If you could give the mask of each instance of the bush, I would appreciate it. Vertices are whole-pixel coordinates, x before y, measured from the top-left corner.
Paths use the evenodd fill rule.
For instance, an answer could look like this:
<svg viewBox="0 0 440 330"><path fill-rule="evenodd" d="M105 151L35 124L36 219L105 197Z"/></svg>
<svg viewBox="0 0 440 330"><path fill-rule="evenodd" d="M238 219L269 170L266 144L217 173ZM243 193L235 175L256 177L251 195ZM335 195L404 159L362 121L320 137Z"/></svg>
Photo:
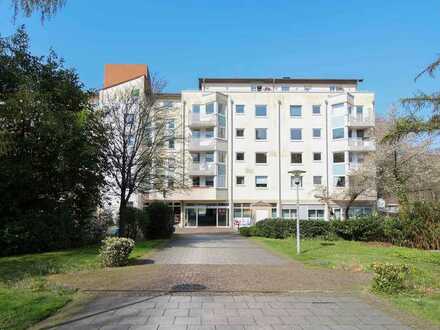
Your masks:
<svg viewBox="0 0 440 330"><path fill-rule="evenodd" d="M141 219L144 217L144 211L140 209L133 207L126 207L124 217L126 226L125 231L126 236L130 238L135 240L138 236L139 232L140 223L142 223Z"/></svg>
<svg viewBox="0 0 440 330"><path fill-rule="evenodd" d="M172 209L166 203L158 202L154 202L148 206L145 211L147 212L140 218L140 226L145 238L152 239L168 238L171 237L174 231L174 219Z"/></svg>
<svg viewBox="0 0 440 330"><path fill-rule="evenodd" d="M331 221L331 230L338 236L346 240L363 241L385 241L383 223L380 219L375 216L369 216L367 217L359 218L342 221Z"/></svg>
<svg viewBox="0 0 440 330"><path fill-rule="evenodd" d="M409 277L410 271L409 266L401 264L377 263L371 264L371 266L375 274L373 280L373 289L376 291L390 294L399 292L406 288L406 284Z"/></svg>
<svg viewBox="0 0 440 330"><path fill-rule="evenodd" d="M263 237L280 239L292 236L296 236L296 220L288 219L267 219L257 223L255 226L244 228L240 228L240 234L244 236L261 236ZM330 226L329 222L317 220L300 220L301 236L303 238L312 238L322 236L329 234Z"/></svg>
<svg viewBox="0 0 440 330"><path fill-rule="evenodd" d="M100 252L100 257L103 265L107 267L114 267L123 266L128 264L128 258L133 249L135 245L134 239L127 238L123 238L111 237L103 240Z"/></svg>

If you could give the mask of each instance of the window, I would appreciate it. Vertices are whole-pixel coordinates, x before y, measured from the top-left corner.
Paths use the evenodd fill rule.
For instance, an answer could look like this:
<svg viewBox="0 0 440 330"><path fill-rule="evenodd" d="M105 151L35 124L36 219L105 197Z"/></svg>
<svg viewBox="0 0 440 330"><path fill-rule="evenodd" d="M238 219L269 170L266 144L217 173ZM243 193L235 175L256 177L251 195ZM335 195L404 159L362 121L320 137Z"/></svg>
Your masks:
<svg viewBox="0 0 440 330"><path fill-rule="evenodd" d="M291 128L290 131L290 138L291 140L295 140L299 141L302 140L302 129L300 128Z"/></svg>
<svg viewBox="0 0 440 330"><path fill-rule="evenodd" d="M291 163L294 164L301 164L302 162L302 153L291 153Z"/></svg>
<svg viewBox="0 0 440 330"><path fill-rule="evenodd" d="M199 163L200 161L200 153L193 153L191 154L192 158L192 161L195 163Z"/></svg>
<svg viewBox="0 0 440 330"><path fill-rule="evenodd" d="M192 132L192 138L194 139L196 139L200 138L201 134L200 130L198 129L193 129Z"/></svg>
<svg viewBox="0 0 440 330"><path fill-rule="evenodd" d="M336 152L334 153L333 154L333 163L344 163L345 161L345 153L343 152Z"/></svg>
<svg viewBox="0 0 440 330"><path fill-rule="evenodd" d="M309 209L308 212L308 219L311 220L323 220L324 218L324 210L322 209Z"/></svg>
<svg viewBox="0 0 440 330"><path fill-rule="evenodd" d="M174 149L175 147L175 142L174 138L172 138L168 140L168 148L170 149Z"/></svg>
<svg viewBox="0 0 440 330"><path fill-rule="evenodd" d="M245 158L244 153L245 152L236 152L236 160L239 161L244 161Z"/></svg>
<svg viewBox="0 0 440 330"><path fill-rule="evenodd" d="M322 160L321 153L322 152L314 152L313 155L313 161L320 161Z"/></svg>
<svg viewBox="0 0 440 330"><path fill-rule="evenodd" d="M218 103L218 113L222 115L226 114L225 113L225 110L226 106L222 103Z"/></svg>
<svg viewBox="0 0 440 330"><path fill-rule="evenodd" d="M192 178L192 185L195 187L199 187L200 185L200 177L196 177L198 176Z"/></svg>
<svg viewBox="0 0 440 330"><path fill-rule="evenodd" d="M205 161L208 162L214 162L214 152L207 152L205 155Z"/></svg>
<svg viewBox="0 0 440 330"><path fill-rule="evenodd" d="M297 179L293 176L289 177L291 178L291 188L296 188L297 184L298 183L299 183L298 186L301 187L303 186L303 178L301 175L298 179L298 182Z"/></svg>
<svg viewBox="0 0 440 330"><path fill-rule="evenodd" d="M213 138L214 136L214 128L207 128L205 132L205 138Z"/></svg>
<svg viewBox="0 0 440 330"><path fill-rule="evenodd" d="M244 185L245 183L245 177L243 176L236 176L236 184L239 185Z"/></svg>
<svg viewBox="0 0 440 330"><path fill-rule="evenodd" d="M348 216L349 218L366 216L366 215L370 215L372 212L372 208L370 207L350 207L350 208L348 212Z"/></svg>
<svg viewBox="0 0 440 330"><path fill-rule="evenodd" d="M285 219L296 219L296 216L297 212L296 208L283 208L282 211L282 218Z"/></svg>
<svg viewBox="0 0 440 330"><path fill-rule="evenodd" d="M312 114L315 115L320 115L321 113L321 105L313 105L312 108Z"/></svg>
<svg viewBox="0 0 440 330"><path fill-rule="evenodd" d="M356 114L358 115L362 115L363 113L363 106L356 106Z"/></svg>
<svg viewBox="0 0 440 330"><path fill-rule="evenodd" d="M238 103L235 107L235 112L238 114L244 114L245 112L245 105L238 105Z"/></svg>
<svg viewBox="0 0 440 330"><path fill-rule="evenodd" d="M193 104L192 107L192 112L195 113L200 113L200 105L197 104Z"/></svg>
<svg viewBox="0 0 440 330"><path fill-rule="evenodd" d="M226 136L226 128L224 127L218 127L218 137L224 139Z"/></svg>
<svg viewBox="0 0 440 330"><path fill-rule="evenodd" d="M334 139L340 139L344 138L344 128L335 128L332 130L333 138Z"/></svg>
<svg viewBox="0 0 440 330"><path fill-rule="evenodd" d="M218 162L221 163L225 163L226 159L226 152L220 151L218 151Z"/></svg>
<svg viewBox="0 0 440 330"><path fill-rule="evenodd" d="M206 110L205 108L206 114L210 114L214 113L214 103L209 103L207 104L206 105Z"/></svg>
<svg viewBox="0 0 440 330"><path fill-rule="evenodd" d="M267 188L268 186L268 177L266 176L256 176L255 179L255 183L257 188Z"/></svg>
<svg viewBox="0 0 440 330"><path fill-rule="evenodd" d="M266 117L267 115L267 106L265 105L256 105L255 108L255 116L260 117Z"/></svg>
<svg viewBox="0 0 440 330"><path fill-rule="evenodd" d="M267 164L267 153L256 153L255 156L255 160L256 164Z"/></svg>
<svg viewBox="0 0 440 330"><path fill-rule="evenodd" d="M251 211L250 204L246 203L235 203L234 206L234 218L251 218Z"/></svg>
<svg viewBox="0 0 440 330"><path fill-rule="evenodd" d="M313 184L316 185L321 185L322 183L322 176L313 176Z"/></svg>
<svg viewBox="0 0 440 330"><path fill-rule="evenodd" d="M236 137L244 137L244 129L242 128L237 128L236 131Z"/></svg>
<svg viewBox="0 0 440 330"><path fill-rule="evenodd" d="M290 105L290 116L293 117L301 117L302 113L302 106L300 105Z"/></svg>
<svg viewBox="0 0 440 330"><path fill-rule="evenodd" d="M205 186L208 187L213 187L214 185L214 177L212 176L209 176L205 177Z"/></svg>
<svg viewBox="0 0 440 330"><path fill-rule="evenodd" d="M140 90L138 89L133 89L131 93L131 96L136 97L138 97L140 94Z"/></svg>
<svg viewBox="0 0 440 330"><path fill-rule="evenodd" d="M335 186L338 187L345 187L345 176L336 176L335 179Z"/></svg>
<svg viewBox="0 0 440 330"><path fill-rule="evenodd" d="M134 114L126 114L126 124L131 125L134 123Z"/></svg>
<svg viewBox="0 0 440 330"><path fill-rule="evenodd" d="M321 128L313 128L312 131L313 138L320 138L321 136Z"/></svg>
<svg viewBox="0 0 440 330"><path fill-rule="evenodd" d="M267 140L267 128L256 128L255 131L255 136L256 140Z"/></svg>
<svg viewBox="0 0 440 330"><path fill-rule="evenodd" d="M284 86L286 85L282 86L281 87L281 91L284 92L289 92L290 89L289 86Z"/></svg>

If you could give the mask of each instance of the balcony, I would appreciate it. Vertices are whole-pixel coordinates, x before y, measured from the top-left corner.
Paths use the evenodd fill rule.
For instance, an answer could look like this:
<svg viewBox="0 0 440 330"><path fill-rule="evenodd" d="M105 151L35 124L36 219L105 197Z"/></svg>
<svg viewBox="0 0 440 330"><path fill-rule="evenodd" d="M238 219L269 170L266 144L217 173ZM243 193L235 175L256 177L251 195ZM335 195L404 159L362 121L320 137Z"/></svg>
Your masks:
<svg viewBox="0 0 440 330"><path fill-rule="evenodd" d="M190 170L190 175L199 176L212 176L216 175L216 163L212 162L193 162L190 167L189 172Z"/></svg>
<svg viewBox="0 0 440 330"><path fill-rule="evenodd" d="M364 151L366 152L375 150L375 141L372 139L353 138L349 138L348 141L348 150L351 151Z"/></svg>
<svg viewBox="0 0 440 330"><path fill-rule="evenodd" d="M214 150L226 151L227 149L227 141L222 140L214 138L192 138L189 140L188 149L190 151L216 151Z"/></svg>
<svg viewBox="0 0 440 330"><path fill-rule="evenodd" d="M209 114L191 113L189 117L188 124L188 126L193 128L208 127L213 127L217 125L217 114Z"/></svg>
<svg viewBox="0 0 440 330"><path fill-rule="evenodd" d="M348 115L347 124L350 127L359 127L357 128L366 127L371 127L375 125L375 123L374 116L365 114L361 115L351 114L352 115Z"/></svg>

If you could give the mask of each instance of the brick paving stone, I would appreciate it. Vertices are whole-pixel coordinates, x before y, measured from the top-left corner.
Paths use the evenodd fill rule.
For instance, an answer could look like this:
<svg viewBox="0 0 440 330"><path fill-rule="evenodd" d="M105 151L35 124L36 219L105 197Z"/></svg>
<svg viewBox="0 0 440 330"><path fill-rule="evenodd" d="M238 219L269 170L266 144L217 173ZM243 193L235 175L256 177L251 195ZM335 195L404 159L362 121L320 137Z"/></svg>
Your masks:
<svg viewBox="0 0 440 330"><path fill-rule="evenodd" d="M200 316L196 316L186 317L177 316L175 319L175 320L174 324L181 325L201 325L201 318Z"/></svg>

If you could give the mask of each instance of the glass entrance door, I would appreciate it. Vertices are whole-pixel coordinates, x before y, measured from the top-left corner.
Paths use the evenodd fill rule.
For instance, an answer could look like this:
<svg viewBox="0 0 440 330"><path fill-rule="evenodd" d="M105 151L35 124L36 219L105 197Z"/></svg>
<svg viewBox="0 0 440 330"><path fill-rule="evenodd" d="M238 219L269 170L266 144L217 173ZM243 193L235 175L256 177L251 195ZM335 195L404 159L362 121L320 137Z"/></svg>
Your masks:
<svg viewBox="0 0 440 330"><path fill-rule="evenodd" d="M187 208L185 214L186 212L186 221L185 226L188 227L197 227L197 212L196 214L197 209L193 208Z"/></svg>
<svg viewBox="0 0 440 330"><path fill-rule="evenodd" d="M217 226L220 227L225 227L229 226L229 220L228 213L228 209L224 208L221 208L217 209L218 218L218 222Z"/></svg>

